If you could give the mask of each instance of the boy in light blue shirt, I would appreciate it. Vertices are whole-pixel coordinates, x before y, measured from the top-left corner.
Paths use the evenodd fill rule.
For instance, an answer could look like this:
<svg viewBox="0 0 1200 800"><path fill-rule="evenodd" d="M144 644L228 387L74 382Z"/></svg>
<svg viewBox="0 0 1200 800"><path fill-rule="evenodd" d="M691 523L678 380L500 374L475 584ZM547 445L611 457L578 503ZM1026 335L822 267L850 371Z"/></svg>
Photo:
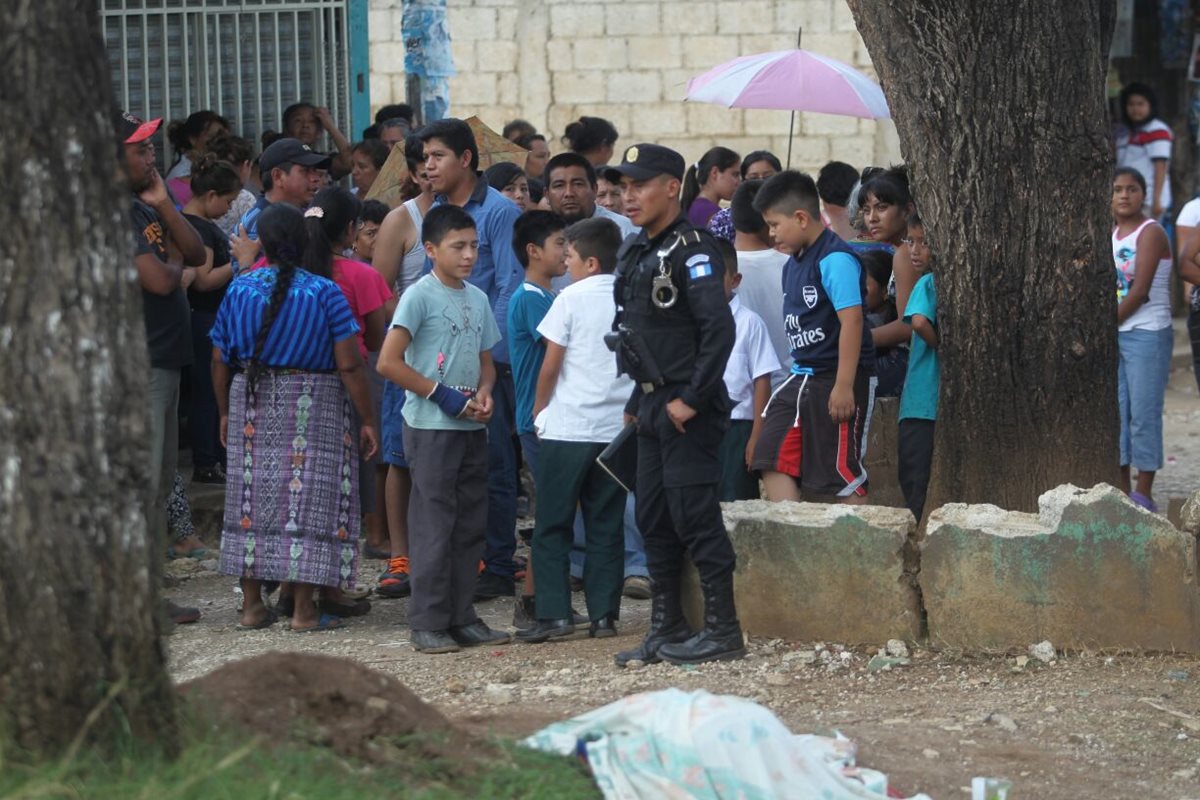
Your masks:
<svg viewBox="0 0 1200 800"><path fill-rule="evenodd" d="M909 362L899 410L899 479L906 503L919 524L922 518L931 471L940 378L938 359L937 299L931 267L931 253L925 241L923 226L915 212L909 219L907 236L904 245L910 249L912 267L920 276L913 289L904 312L904 321L912 326L913 331Z"/></svg>
<svg viewBox="0 0 1200 800"><path fill-rule="evenodd" d="M377 369L386 378L406 390L403 439L412 480L409 510L411 598L407 614L414 648L425 653L455 652L462 646L505 644L511 637L491 629L475 614L473 602L487 524L488 455L486 426L494 411L492 394L496 373L490 350L501 338L485 292L467 282L478 256L479 242L474 220L459 207L448 205L433 209L424 220L422 236L434 269L403 293L381 352Z"/></svg>

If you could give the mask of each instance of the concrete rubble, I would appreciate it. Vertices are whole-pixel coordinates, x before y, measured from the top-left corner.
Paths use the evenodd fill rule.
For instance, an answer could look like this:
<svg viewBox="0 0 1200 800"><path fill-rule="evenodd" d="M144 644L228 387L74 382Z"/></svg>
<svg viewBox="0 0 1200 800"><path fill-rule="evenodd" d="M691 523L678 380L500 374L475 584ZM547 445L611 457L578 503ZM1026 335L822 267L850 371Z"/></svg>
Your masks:
<svg viewBox="0 0 1200 800"><path fill-rule="evenodd" d="M1011 512L988 505L950 504L932 513L921 549L920 581L931 644L975 651L1025 650L1031 642L1049 640L1058 649L1111 648L1157 651L1200 651L1200 595L1197 591L1195 537L1177 530L1167 519L1137 507L1115 488L1103 484L1087 491L1067 484L1041 496L1038 514Z"/></svg>
<svg viewBox="0 0 1200 800"><path fill-rule="evenodd" d="M724 504L725 522L738 556L735 586L740 619L747 634L803 641L833 640L854 644L874 643L891 639L912 640L920 635L919 599L907 568L906 548L916 524L908 510L873 506L857 507L808 503L750 501ZM686 584L687 608L694 624L699 624L702 603L693 571Z"/></svg>

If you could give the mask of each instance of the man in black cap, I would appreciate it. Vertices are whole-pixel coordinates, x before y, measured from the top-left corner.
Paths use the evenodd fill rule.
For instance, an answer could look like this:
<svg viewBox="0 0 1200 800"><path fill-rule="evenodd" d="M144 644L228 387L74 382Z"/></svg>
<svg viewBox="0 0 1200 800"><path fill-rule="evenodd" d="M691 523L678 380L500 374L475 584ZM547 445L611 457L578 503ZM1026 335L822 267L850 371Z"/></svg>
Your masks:
<svg viewBox="0 0 1200 800"><path fill-rule="evenodd" d="M681 154L651 143L628 147L618 168L625 191L625 212L643 231L626 240L618 256L615 290L618 367L632 377L636 385L626 409L626 420L638 424L637 521L644 536L652 589L651 628L639 647L616 655L619 667L633 660L682 664L739 658L745 655L744 640L735 609L733 591L734 551L726 533L718 498L720 472L719 449L732 407L722 377L735 340L735 327L723 289L724 263L710 234L691 225L680 211L679 192L686 165ZM704 629L694 634L683 617L680 585L685 550L699 571L705 604Z"/></svg>
<svg viewBox="0 0 1200 800"><path fill-rule="evenodd" d="M331 156L316 152L295 138L282 138L269 145L259 157L260 172L264 193L256 205L246 212L240 223L239 235L234 237L234 249L235 271L249 267L257 257L260 247L257 241L257 221L263 210L274 203L288 203L302 209L308 205L319 188L322 178L321 171L330 169Z"/></svg>
<svg viewBox="0 0 1200 800"><path fill-rule="evenodd" d="M152 537L164 537L167 531L167 506L178 465L178 410L181 370L192 363L190 306L181 283L183 268L203 266L207 254L201 238L176 207L156 166L156 149L151 139L161 125L161 118L145 122L125 112L116 122L123 167L132 192L130 212L135 241L134 264L142 291L144 325L151 369L148 384L150 424L151 489L147 511L147 524ZM164 611L174 623L196 622L200 616L198 609L179 607L164 599Z"/></svg>

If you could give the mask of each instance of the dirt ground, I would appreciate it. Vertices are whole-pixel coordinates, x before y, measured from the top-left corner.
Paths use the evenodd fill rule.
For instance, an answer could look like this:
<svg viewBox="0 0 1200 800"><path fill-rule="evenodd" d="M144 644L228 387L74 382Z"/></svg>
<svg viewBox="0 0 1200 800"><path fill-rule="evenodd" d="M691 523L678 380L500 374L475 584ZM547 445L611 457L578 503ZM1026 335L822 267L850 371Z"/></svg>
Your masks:
<svg viewBox="0 0 1200 800"><path fill-rule="evenodd" d="M663 664L630 671L615 668L612 653L633 645L646 629L649 602L625 600L619 638L599 641L580 638L544 645L516 645L437 656L418 655L409 647L404 601L375 600L371 613L330 634L292 634L283 622L266 631L237 632L235 582L191 564L174 563L170 572L185 574L169 596L202 607L202 621L178 629L168 642L172 672L180 682L198 678L231 661L271 651L305 651L350 658L395 677L424 700L470 731L520 737L548 724L636 692L675 687L739 695L765 704L796 733L839 731L859 743L860 762L888 773L895 788L907 794L923 791L938 799L968 797L971 776L999 776L1013 781L1015 799L1141 798L1171 800L1200 799L1200 658L1180 656L1089 652L1065 654L1047 665L1033 659L1021 667L1015 657L978 657L914 648L911 665L874 673L867 667L873 648L844 649L836 643L784 642L752 638L750 656L743 661L684 669ZM1168 394L1165 433L1168 462L1155 489L1161 503L1200 488L1200 397L1190 370L1178 361ZM492 626L507 627L513 613L511 600L479 604L480 613ZM369 584L383 564L366 561L360 574Z"/></svg>

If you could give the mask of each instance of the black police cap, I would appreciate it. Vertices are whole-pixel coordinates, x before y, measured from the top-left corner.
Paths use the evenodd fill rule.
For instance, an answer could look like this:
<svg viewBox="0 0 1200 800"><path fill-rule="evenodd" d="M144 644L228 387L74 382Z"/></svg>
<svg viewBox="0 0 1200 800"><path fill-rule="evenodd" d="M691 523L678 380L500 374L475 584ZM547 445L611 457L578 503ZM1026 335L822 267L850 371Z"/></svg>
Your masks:
<svg viewBox="0 0 1200 800"><path fill-rule="evenodd" d="M608 169L635 180L645 180L662 175L667 175L682 181L686 169L685 160L678 152L663 146L652 144L635 144L624 151L621 164Z"/></svg>

